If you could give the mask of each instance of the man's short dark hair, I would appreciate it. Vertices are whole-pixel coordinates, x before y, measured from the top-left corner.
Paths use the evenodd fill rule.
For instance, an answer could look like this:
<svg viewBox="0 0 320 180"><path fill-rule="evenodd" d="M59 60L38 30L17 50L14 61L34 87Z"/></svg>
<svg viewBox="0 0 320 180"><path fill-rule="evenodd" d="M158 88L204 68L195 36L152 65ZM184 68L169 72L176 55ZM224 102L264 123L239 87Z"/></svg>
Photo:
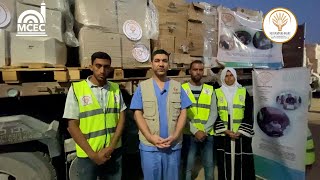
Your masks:
<svg viewBox="0 0 320 180"><path fill-rule="evenodd" d="M190 65L190 70L192 68L193 64L204 64L204 62L200 60L195 60L193 61L192 61Z"/></svg>
<svg viewBox="0 0 320 180"><path fill-rule="evenodd" d="M167 55L167 56L169 60L169 56L170 54L166 51L162 49L159 49L157 50L152 53L151 60L152 62L154 60L154 56L156 56L158 54L163 54Z"/></svg>
<svg viewBox="0 0 320 180"><path fill-rule="evenodd" d="M94 60L98 58L99 59L106 59L111 61L111 58L107 53L103 52L96 52L92 54L91 59L92 65L94 61Z"/></svg>

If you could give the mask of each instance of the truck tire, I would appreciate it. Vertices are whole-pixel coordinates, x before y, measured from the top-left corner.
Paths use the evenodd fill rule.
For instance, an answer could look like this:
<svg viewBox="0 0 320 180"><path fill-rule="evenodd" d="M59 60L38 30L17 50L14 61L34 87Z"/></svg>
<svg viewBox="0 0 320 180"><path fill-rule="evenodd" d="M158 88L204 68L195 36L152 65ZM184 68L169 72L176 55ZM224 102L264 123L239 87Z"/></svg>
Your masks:
<svg viewBox="0 0 320 180"><path fill-rule="evenodd" d="M43 153L39 152L14 152L10 153L4 153L0 154L0 174L3 173L5 178L5 174L9 175L15 178L15 180L56 180L57 178L56 173L54 168L50 162L50 158Z"/></svg>
<svg viewBox="0 0 320 180"><path fill-rule="evenodd" d="M79 177L76 165L78 160L78 157L74 158L76 159L73 159L70 165L69 170L69 180L75 180L79 179Z"/></svg>

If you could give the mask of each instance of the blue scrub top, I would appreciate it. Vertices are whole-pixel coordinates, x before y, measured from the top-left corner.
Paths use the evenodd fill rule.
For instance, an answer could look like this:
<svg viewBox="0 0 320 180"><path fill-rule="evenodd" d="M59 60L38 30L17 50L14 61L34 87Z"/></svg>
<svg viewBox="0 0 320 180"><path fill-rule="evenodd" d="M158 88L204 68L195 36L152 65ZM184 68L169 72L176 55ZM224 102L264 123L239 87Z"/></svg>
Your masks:
<svg viewBox="0 0 320 180"><path fill-rule="evenodd" d="M169 84L170 80L166 81L165 83L164 90L163 88L162 92L154 80L153 81L153 85L155 90L155 94L157 98L160 123L160 137L165 138L169 137L168 126L168 121L167 116L166 105L169 88ZM143 110L143 105L140 85L139 85L134 94L131 102L130 109L135 110ZM181 86L181 92L180 96L181 100L181 110L187 108L193 104ZM146 151L159 151L158 147L144 145L143 143L140 143L140 149ZM180 149L182 144L178 144L174 147L170 147L174 150L175 149Z"/></svg>

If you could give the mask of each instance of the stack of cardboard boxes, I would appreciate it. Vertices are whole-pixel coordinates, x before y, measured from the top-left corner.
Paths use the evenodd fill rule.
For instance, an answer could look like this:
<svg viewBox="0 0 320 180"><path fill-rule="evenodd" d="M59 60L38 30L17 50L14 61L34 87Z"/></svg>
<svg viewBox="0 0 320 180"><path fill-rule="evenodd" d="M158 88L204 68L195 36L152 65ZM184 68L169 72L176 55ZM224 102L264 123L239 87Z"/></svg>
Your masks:
<svg viewBox="0 0 320 180"><path fill-rule="evenodd" d="M101 51L107 52L112 57L112 66L116 68L138 68L149 67L151 51L157 49L164 49L171 53L170 60L171 64L189 64L195 59L208 56L212 57L216 57L218 48L217 46L218 34L218 21L217 6L206 6L202 3L188 3L184 0L152 0L159 13L159 35L158 40L152 41L153 49L150 48L150 40L148 36L146 23L147 7L148 0L75 0L75 9L74 14L76 23L77 37L79 40L79 59L81 67L88 67L91 63L91 56L94 52ZM11 65L16 65L24 63L43 63L65 65L67 54L66 46L64 42L65 38L66 24L64 20L65 11L70 8L65 6L67 5L67 0L44 0L46 4L46 31L47 37L24 37L16 36L17 28L17 19L20 14L27 10L35 10L40 12L40 6L43 0L3 0L0 3L5 4L10 13L12 18L10 24L0 30L0 43L6 46L0 46L0 66L8 65L10 55L11 53ZM127 20L133 20L139 24L142 30L142 37L138 39L129 39L123 29L123 26ZM142 52L136 50L136 46L145 47L148 51L149 58L145 63L137 60L137 55L145 55L146 51ZM233 10L248 14L257 15L257 11L254 11L241 8L237 8ZM210 38L210 45L206 44L205 38ZM5 31L12 32L10 36ZM314 56L312 59L319 59ZM11 52L7 50L11 47ZM206 13L209 9L210 13Z"/></svg>
<svg viewBox="0 0 320 180"><path fill-rule="evenodd" d="M112 57L112 66L116 68L126 68L149 67L149 61L142 63L135 60L132 51L137 44L142 44L150 50L150 40L143 34L141 39L137 40L131 40L124 34L123 25L127 20L134 20L140 25L143 33L145 33L145 21L147 4L147 0L137 0L133 1L123 0L75 0L75 18L78 24L79 30L78 38L80 43L79 54L80 65L83 67L88 67L91 63L91 56L94 52L101 51L106 52Z"/></svg>
<svg viewBox="0 0 320 180"><path fill-rule="evenodd" d="M153 0L154 3L158 10L159 14L159 22L160 32L159 37L157 41L153 41L153 48L158 49L162 48L168 50L172 55L171 62L175 64L189 64L195 59L197 59L193 57L202 57L204 53L204 38L209 27L212 32L212 28L214 28L214 36L217 36L217 14L212 15L206 15L204 12L205 7L198 3L193 3L189 4L182 0ZM212 55L216 56L217 46L213 46L215 54Z"/></svg>
<svg viewBox="0 0 320 180"><path fill-rule="evenodd" d="M306 44L306 52L307 58L308 58L310 63L312 64L312 68L313 72L318 73L319 75L320 71L320 45L318 44Z"/></svg>
<svg viewBox="0 0 320 180"><path fill-rule="evenodd" d="M183 59L186 61L189 61L188 57L191 57L187 54L183 54L183 50L181 46L182 45L187 43L186 38L187 40L187 32L188 10L188 4L183 0L154 0L153 2L156 7L158 11L159 17L159 37L157 41L153 41L153 49L164 49L170 53L171 62L178 63L174 61L178 59ZM190 63L186 62L184 63Z"/></svg>
<svg viewBox="0 0 320 180"><path fill-rule="evenodd" d="M3 39L6 40L5 44L6 60L4 64L2 59L0 65L2 66L6 65L17 66L28 64L39 63L54 65L65 65L67 58L67 51L63 36L65 28L63 18L63 13L66 9L64 0L51 1L51 0L4 0L0 2L9 9L9 13L12 18L9 24L1 30L3 38L1 43L3 44ZM41 3L45 1L45 29L47 36L45 37L33 37L17 36L17 20L22 13L28 10L34 10L41 13ZM28 19L32 14L28 13L23 19ZM7 33L4 32L11 32Z"/></svg>
<svg viewBox="0 0 320 180"><path fill-rule="evenodd" d="M212 40L213 38L214 42L206 42L211 43L210 46L211 56L216 57L218 48L217 49L218 31L218 20L217 7L212 5L211 5L206 9L205 5L198 3L190 3L188 11L188 28L187 35L190 45L190 56L202 56L205 54L204 49L205 38Z"/></svg>

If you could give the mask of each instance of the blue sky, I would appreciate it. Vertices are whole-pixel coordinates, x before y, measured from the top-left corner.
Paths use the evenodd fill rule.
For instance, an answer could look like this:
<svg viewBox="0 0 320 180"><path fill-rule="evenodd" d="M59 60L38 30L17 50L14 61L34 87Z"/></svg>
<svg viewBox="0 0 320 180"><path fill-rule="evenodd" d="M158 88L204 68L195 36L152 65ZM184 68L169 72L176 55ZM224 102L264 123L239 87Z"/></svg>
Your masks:
<svg viewBox="0 0 320 180"><path fill-rule="evenodd" d="M298 20L298 24L306 23L306 43L320 43L320 21L318 18L320 15L320 0L201 0L204 2L208 2L214 4L220 4L224 6L229 8L240 7L258 10L261 10L264 14L273 8L278 7L282 7L287 8L293 12L296 16ZM187 0L187 2L200 2L195 0Z"/></svg>

